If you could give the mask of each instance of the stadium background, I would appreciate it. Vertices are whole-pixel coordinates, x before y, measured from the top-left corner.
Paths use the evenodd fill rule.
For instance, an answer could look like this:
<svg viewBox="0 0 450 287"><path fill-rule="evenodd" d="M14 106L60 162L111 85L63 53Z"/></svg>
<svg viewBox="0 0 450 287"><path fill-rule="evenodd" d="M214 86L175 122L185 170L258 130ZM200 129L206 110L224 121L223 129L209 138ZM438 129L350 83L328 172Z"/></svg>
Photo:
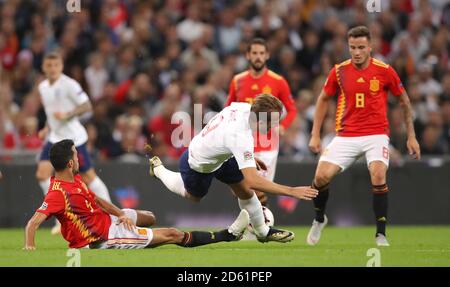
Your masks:
<svg viewBox="0 0 450 287"><path fill-rule="evenodd" d="M291 185L309 184L314 171L316 159L307 147L314 111L314 102L332 65L348 58L346 34L349 27L362 24L369 26L373 36L373 56L392 65L399 74L410 96L415 112L415 126L424 157L420 163L410 162L405 150L406 133L401 111L394 98L389 103L389 118L391 123L392 163L388 182L391 186L390 221L399 224L450 224L449 162L450 142L450 2L445 0L420 1L416 0L382 1L382 12L368 13L365 1L349 0L316 1L312 0L243 0L239 1L211 0L183 1L81 0L81 13L67 13L65 1L0 1L0 165L4 177L0 182L0 227L22 227L42 200L42 194L34 177L36 157L42 144L36 134L46 121L36 88L42 77L40 67L44 53L57 49L65 56L65 73L80 82L94 103L94 113L82 119L89 132L89 149L97 164L98 173L109 187L113 200L121 206L145 208L155 211L161 225L216 226L230 221L237 212L237 204L223 185L216 184L203 203L195 205L176 198L162 189L161 183L147 177L144 153L144 142L151 141L154 154L173 164L184 149L172 147L170 134L177 126L170 123L171 115L178 110L192 113L194 103L203 104L203 113L222 110L232 76L246 68L245 52L247 41L256 36L267 39L272 56L268 63L269 68L287 78L298 108L298 117L282 139L277 180ZM372 224L368 174L363 163L335 180L329 211L332 222L337 225ZM270 197L270 203L278 224L309 224L313 215L312 205L303 202L291 214L278 207L276 199ZM324 145L334 136L334 108L330 110L323 129Z"/></svg>

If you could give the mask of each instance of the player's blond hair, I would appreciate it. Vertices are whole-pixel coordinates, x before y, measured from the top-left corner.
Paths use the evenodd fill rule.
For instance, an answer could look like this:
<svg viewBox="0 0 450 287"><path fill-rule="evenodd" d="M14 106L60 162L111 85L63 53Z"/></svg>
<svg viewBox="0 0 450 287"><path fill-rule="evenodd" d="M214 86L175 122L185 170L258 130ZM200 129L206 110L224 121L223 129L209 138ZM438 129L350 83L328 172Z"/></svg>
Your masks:
<svg viewBox="0 0 450 287"><path fill-rule="evenodd" d="M267 113L268 116L267 119L269 122L271 119L271 113L276 112L281 114L281 113L283 109L283 105L279 99L269 94L259 94L254 100L251 106L251 112L255 113L257 116L258 121L259 119L259 114L262 113Z"/></svg>
<svg viewBox="0 0 450 287"><path fill-rule="evenodd" d="M58 59L62 61L63 59L61 54L55 51L53 51L48 53L44 56L44 60L51 59L51 60Z"/></svg>

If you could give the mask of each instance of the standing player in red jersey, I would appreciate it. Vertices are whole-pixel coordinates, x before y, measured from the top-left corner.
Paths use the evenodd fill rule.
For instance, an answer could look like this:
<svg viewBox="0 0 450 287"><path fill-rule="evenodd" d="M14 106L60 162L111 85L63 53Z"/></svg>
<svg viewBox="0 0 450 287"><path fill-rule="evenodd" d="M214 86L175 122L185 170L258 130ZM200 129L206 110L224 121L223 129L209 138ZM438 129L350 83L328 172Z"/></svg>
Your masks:
<svg viewBox="0 0 450 287"><path fill-rule="evenodd" d="M78 172L79 165L76 148L73 141L67 139L54 144L50 150L50 160L55 170L55 175L51 180L51 185L42 205L28 222L25 232L25 250L32 250L36 249L35 240L35 233L39 226L48 218L55 216L61 224L61 233L65 240L69 242L69 248L81 248L87 246L94 249L135 249L160 246L166 244L175 244L185 247L193 247L218 242L239 240L250 221L247 211L243 210L235 221L229 228L216 232L195 231L189 232L183 232L173 228L160 228L156 229L144 228L154 224L155 218L152 212L129 209L120 209L111 203L97 196L87 188Z"/></svg>
<svg viewBox="0 0 450 287"><path fill-rule="evenodd" d="M264 39L258 38L254 38L250 43L247 49L246 57L250 64L250 69L234 76L230 85L228 98L225 105L228 106L233 102L246 102L251 104L258 94L269 94L279 99L282 103L287 113L285 117L280 123L277 134L273 131L266 135L258 134L254 135L255 142L254 155L265 163L267 170L260 170L261 176L273 182L275 175L279 145L279 135L283 135L285 130L289 127L296 117L297 109L287 82L282 76L275 73L267 68L266 63L270 56L267 45ZM267 197L265 193L256 190L256 193L263 206L267 205ZM281 196L279 200L295 206L298 200L294 198Z"/></svg>
<svg viewBox="0 0 450 287"><path fill-rule="evenodd" d="M309 144L310 149L316 153L321 151L320 131L327 111L328 101L339 91L336 113L336 129L337 135L322 153L316 171L312 186L319 190L319 194L314 200L316 215L307 238L307 243L311 245L317 244L320 238L322 230L328 222L325 212L326 203L328 199L330 181L339 173L351 166L360 156L365 155L371 179L373 198L373 206L376 222L376 245L381 246L389 246L385 232L387 219L388 201L388 187L386 183L386 175L389 163L389 124L387 118L387 101L388 91L398 98L403 109L407 131L407 147L410 155L420 160L420 149L413 126L412 109L408 96L397 74L392 67L370 56L371 50L370 44L371 36L367 26L358 26L348 31L348 42L351 59L337 65L330 71L328 78L317 101L313 127Z"/></svg>

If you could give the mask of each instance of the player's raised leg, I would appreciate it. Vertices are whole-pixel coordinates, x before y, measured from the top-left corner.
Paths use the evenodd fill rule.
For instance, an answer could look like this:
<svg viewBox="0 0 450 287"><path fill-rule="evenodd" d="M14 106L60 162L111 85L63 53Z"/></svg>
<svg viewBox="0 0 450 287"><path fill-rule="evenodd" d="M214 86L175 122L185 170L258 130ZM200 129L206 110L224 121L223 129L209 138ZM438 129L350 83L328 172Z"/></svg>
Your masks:
<svg viewBox="0 0 450 287"><path fill-rule="evenodd" d="M182 197L186 197L186 192L181 174L178 172L174 172L167 169L162 163L159 157L155 156L149 159L149 175L155 177L161 180L164 185L172 192Z"/></svg>
<svg viewBox="0 0 450 287"><path fill-rule="evenodd" d="M201 198L192 195L186 191L184 184L183 179L180 172L174 172L165 168L161 161L159 157L155 156L149 159L149 175L160 179L162 183L166 186L168 190L182 197L190 200L194 202L200 202ZM180 159L180 165L182 160L185 160L187 163L187 158L183 158L184 153Z"/></svg>
<svg viewBox="0 0 450 287"><path fill-rule="evenodd" d="M328 220L325 214L326 205L328 200L329 194L329 184L334 177L341 169L340 167L332 163L325 161L319 161L314 179L312 185L312 187L318 190L319 192L317 197L313 199L314 206L315 210L315 218L313 221L312 226L307 236L307 243L310 245L314 245L318 243L320 239L322 230L328 224Z"/></svg>
<svg viewBox="0 0 450 287"><path fill-rule="evenodd" d="M387 213L388 209L388 193L389 189L386 183L386 179L387 167L385 163L381 161L374 161L369 164L369 170L371 178L373 198L373 209L375 217L376 223L376 234L375 234L377 246L389 246L386 236Z"/></svg>

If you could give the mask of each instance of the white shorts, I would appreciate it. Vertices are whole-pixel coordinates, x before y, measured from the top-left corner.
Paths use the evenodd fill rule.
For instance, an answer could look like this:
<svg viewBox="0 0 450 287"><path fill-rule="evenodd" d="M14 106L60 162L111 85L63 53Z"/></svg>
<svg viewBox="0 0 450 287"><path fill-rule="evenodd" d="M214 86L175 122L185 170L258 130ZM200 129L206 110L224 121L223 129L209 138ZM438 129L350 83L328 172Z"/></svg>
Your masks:
<svg viewBox="0 0 450 287"><path fill-rule="evenodd" d="M389 137L386 135L369 135L371 136L347 137L336 136L325 149L322 154L319 161L324 161L332 163L342 168L341 172L343 171L353 164L358 158L364 154L366 158L367 165L368 167L372 161L382 161L388 168L389 164Z"/></svg>
<svg viewBox="0 0 450 287"><path fill-rule="evenodd" d="M111 219L111 224L109 230L108 240L100 243L95 243L90 245L90 248L95 249L140 249L144 248L150 244L153 238L153 231L149 228L142 228L138 227L132 231L128 230L123 224L117 224L118 217L110 215ZM137 212L132 209L122 209L128 217L132 219L135 225L137 221Z"/></svg>
<svg viewBox="0 0 450 287"><path fill-rule="evenodd" d="M265 163L267 167L267 171L265 171L261 170L257 172L263 177L268 180L273 181L275 176L277 162L278 154L278 150L273 150L275 151L269 151L255 152L254 155L255 157L260 159L261 160Z"/></svg>

